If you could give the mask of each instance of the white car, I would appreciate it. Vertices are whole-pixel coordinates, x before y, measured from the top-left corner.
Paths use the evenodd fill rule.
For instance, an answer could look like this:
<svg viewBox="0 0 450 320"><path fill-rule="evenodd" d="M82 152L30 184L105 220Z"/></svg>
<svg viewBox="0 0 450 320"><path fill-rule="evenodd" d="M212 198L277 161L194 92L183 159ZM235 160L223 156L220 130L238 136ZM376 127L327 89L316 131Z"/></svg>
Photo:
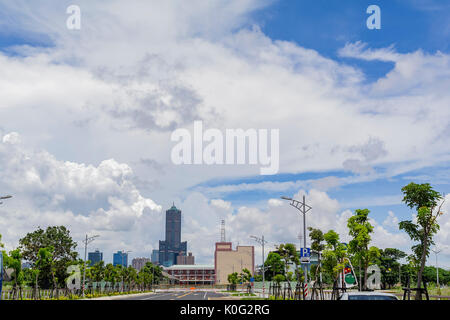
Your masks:
<svg viewBox="0 0 450 320"><path fill-rule="evenodd" d="M372 291L366 292L368 291L360 291L358 292L346 292L342 294L338 300L398 300L398 298L393 294L381 292Z"/></svg>

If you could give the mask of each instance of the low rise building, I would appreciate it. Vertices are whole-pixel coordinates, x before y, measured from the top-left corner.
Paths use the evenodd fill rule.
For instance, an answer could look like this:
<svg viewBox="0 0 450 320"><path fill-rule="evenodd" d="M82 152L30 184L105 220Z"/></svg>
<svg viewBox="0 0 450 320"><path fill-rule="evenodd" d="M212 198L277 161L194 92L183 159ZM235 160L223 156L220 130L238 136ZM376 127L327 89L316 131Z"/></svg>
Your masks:
<svg viewBox="0 0 450 320"><path fill-rule="evenodd" d="M178 280L181 285L185 284L198 285L213 285L215 282L215 273L213 265L172 265L174 266L164 268L164 271Z"/></svg>
<svg viewBox="0 0 450 320"><path fill-rule="evenodd" d="M217 242L215 248L215 266L214 266L216 277L216 284L228 284L228 275L237 272L239 275L243 269L248 269L253 276L255 270L254 257L254 246L237 246L235 251L232 248L232 242Z"/></svg>

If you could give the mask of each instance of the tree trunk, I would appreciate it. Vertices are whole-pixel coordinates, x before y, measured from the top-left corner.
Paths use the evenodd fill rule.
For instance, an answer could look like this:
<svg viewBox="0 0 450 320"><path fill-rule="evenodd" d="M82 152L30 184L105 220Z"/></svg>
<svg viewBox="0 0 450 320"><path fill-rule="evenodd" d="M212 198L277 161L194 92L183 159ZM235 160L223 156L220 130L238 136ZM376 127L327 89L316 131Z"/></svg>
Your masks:
<svg viewBox="0 0 450 320"><path fill-rule="evenodd" d="M367 290L367 280L368 276L367 272L368 266L368 262L367 259L364 263L364 282L363 289L366 290Z"/></svg>
<svg viewBox="0 0 450 320"><path fill-rule="evenodd" d="M422 281L422 277L426 261L426 254L428 242L427 239L428 235L426 229L424 233L423 245L423 249L421 258L421 262L417 280L417 289L420 289L421 287ZM418 290L417 292L416 290L415 300L422 300L422 295L420 290Z"/></svg>

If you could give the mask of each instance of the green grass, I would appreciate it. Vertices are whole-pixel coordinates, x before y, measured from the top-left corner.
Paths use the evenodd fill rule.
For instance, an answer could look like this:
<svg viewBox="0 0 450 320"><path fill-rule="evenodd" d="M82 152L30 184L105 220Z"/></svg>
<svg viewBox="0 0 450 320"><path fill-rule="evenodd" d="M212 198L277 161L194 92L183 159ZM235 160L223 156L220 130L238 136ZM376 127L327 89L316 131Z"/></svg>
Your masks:
<svg viewBox="0 0 450 320"><path fill-rule="evenodd" d="M430 285L427 287L429 295L437 295L450 296L450 287L438 288L437 289L435 285ZM398 286L387 290L397 293L403 293L402 287L398 287ZM439 292L440 290L440 294Z"/></svg>
<svg viewBox="0 0 450 320"><path fill-rule="evenodd" d="M256 294L250 293L251 294L247 293L235 293L231 295L234 296L248 296L246 297L252 296L256 296Z"/></svg>
<svg viewBox="0 0 450 320"><path fill-rule="evenodd" d="M78 295L74 295L64 296L62 295L57 298L56 297L50 298L42 298L39 300L74 300L85 299L98 298L112 296L127 295L132 294L147 293L154 292L152 291L133 291L129 292L122 292L96 293L86 293L84 299L83 297ZM26 299L22 299L18 299L21 300L35 300L30 298Z"/></svg>

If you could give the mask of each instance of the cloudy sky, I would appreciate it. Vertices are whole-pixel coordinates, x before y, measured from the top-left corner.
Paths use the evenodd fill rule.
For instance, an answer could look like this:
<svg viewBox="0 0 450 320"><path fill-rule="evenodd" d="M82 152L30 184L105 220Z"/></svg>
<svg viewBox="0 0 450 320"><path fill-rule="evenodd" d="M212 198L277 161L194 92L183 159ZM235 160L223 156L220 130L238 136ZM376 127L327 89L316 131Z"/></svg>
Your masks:
<svg viewBox="0 0 450 320"><path fill-rule="evenodd" d="M297 242L301 226L299 212L280 200L281 195L305 197L313 209L308 213L307 224L327 231L334 228L347 241L346 221L356 208L369 208L374 226L373 244L382 248L397 247L409 252L412 244L406 234L398 230L398 221L413 219L413 212L402 203L401 187L412 181L419 183L429 182L439 192L450 193L450 24L448 20L450 6L441 1L409 0L371 1L242 0L100 1L0 0L0 195L13 194L0 208L0 231L7 250L15 249L19 239L39 226L67 225L82 252L82 239L86 233L101 235L89 248L103 250L106 262L111 262L114 250L132 250L130 257L149 256L164 234L164 214L173 203L183 211L182 236L199 263L213 263L214 242L220 239L220 221L225 218L227 239L235 244L251 244L250 235L264 235L271 247L282 242ZM261 176L258 165L173 165L171 133L178 128L192 129L195 120L202 120L204 128L229 129L280 129L280 165L278 175ZM441 229L436 237L441 263L450 268L450 199L448 195L443 215L440 219ZM366 28L367 6L377 3L381 9L381 31ZM77 4L81 10L81 30L67 29L67 7Z"/></svg>

